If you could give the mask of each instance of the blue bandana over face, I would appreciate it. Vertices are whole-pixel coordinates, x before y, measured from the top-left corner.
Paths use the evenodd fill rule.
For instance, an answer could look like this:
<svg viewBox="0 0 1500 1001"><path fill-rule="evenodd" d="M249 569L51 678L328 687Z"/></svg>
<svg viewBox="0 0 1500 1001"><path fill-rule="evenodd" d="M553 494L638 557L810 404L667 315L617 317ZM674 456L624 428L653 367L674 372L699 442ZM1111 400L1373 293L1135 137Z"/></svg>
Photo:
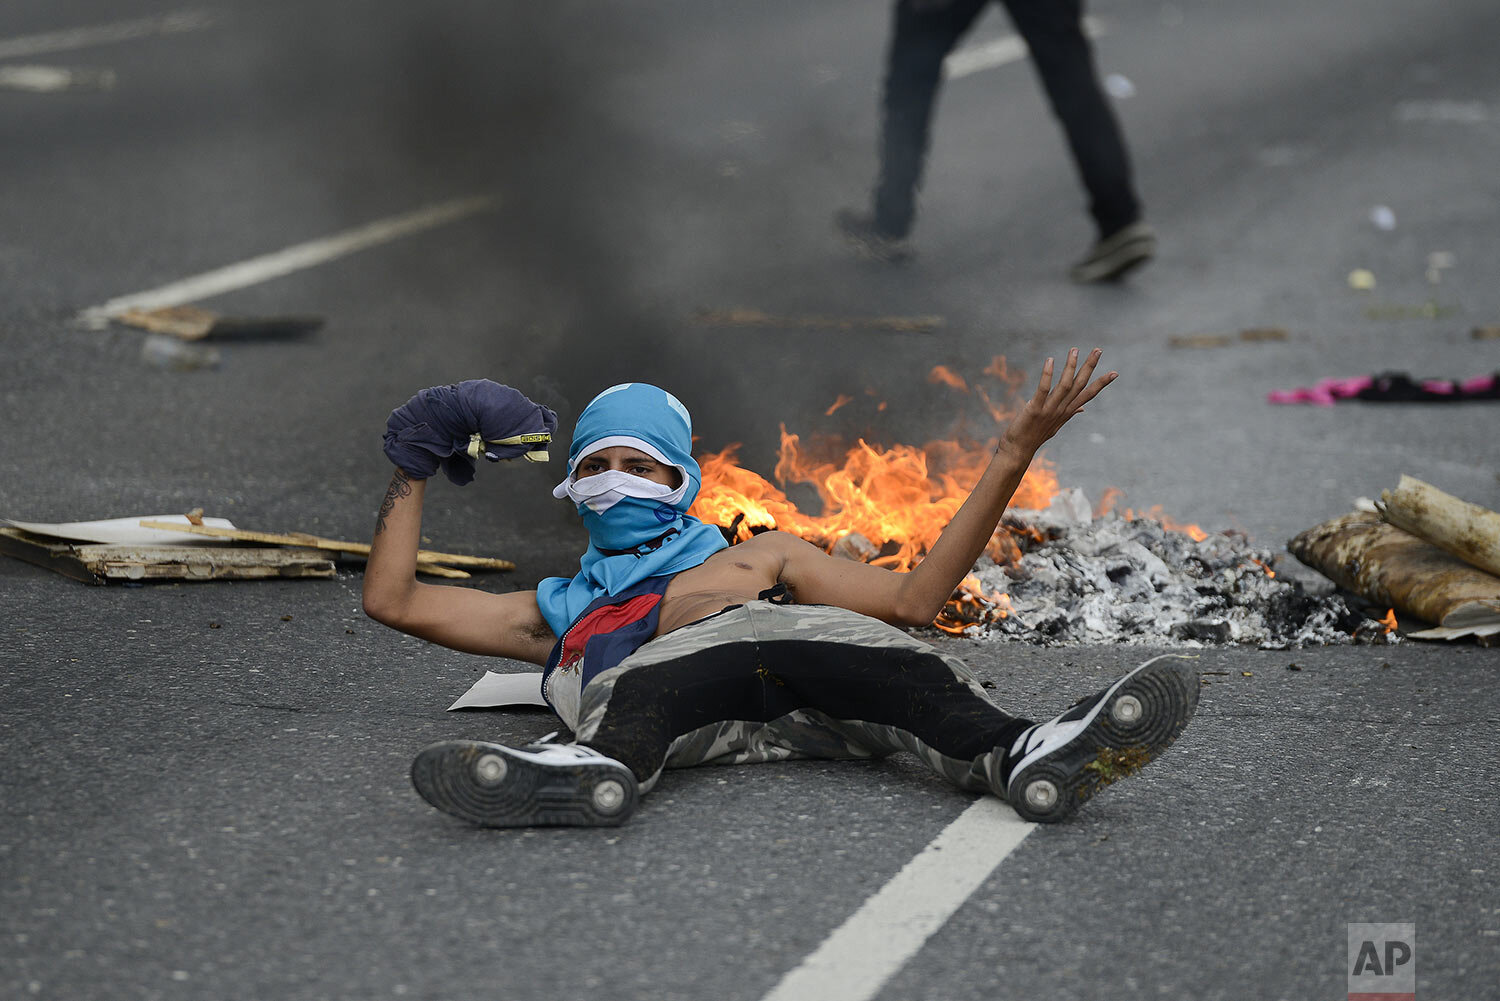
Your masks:
<svg viewBox="0 0 1500 1001"><path fill-rule="evenodd" d="M573 473L581 459L612 444L629 444L678 469L683 477L682 489L667 491L646 480L637 489L627 480L613 479L621 487L604 498L584 499L576 504L590 534L590 546L580 560L580 572L572 578L550 577L538 584L538 605L553 632L560 637L589 604L601 596L617 594L649 577L671 574L696 566L728 545L719 529L686 514L701 486L701 470L691 455L691 419L685 407L672 395L646 383L627 383L607 389L593 400L578 418L569 454L569 480L558 486L555 496L569 496L569 485L582 497L605 472L573 482Z"/></svg>

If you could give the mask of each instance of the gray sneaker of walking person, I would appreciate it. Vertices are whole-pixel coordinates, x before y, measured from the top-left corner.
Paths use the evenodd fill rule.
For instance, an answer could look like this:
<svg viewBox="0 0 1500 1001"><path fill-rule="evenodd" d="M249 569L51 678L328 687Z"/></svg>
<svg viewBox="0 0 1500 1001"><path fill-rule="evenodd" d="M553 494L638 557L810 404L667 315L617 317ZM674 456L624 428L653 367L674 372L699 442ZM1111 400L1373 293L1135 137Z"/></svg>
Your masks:
<svg viewBox="0 0 1500 1001"><path fill-rule="evenodd" d="M915 250L909 239L885 234L878 229L872 216L854 209L845 208L836 211L833 224L846 244L853 249L858 258L865 261L883 264L904 264L913 257Z"/></svg>
<svg viewBox="0 0 1500 1001"><path fill-rule="evenodd" d="M1070 273L1072 280L1081 283L1093 283L1117 281L1133 270L1146 263L1155 255L1156 237L1151 227L1144 222L1138 221L1122 228L1094 244L1083 259L1074 265Z"/></svg>

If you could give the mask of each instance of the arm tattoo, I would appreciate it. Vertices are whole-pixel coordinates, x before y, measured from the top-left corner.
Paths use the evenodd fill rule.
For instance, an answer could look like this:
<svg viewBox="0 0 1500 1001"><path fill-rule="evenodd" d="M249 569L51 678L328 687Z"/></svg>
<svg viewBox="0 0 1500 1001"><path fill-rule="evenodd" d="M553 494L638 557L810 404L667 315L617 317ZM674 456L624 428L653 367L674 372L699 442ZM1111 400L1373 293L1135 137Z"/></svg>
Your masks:
<svg viewBox="0 0 1500 1001"><path fill-rule="evenodd" d="M412 489L408 475L398 467L395 471L378 513L375 534L379 535L383 533L386 526L385 521L398 499L410 496Z"/></svg>

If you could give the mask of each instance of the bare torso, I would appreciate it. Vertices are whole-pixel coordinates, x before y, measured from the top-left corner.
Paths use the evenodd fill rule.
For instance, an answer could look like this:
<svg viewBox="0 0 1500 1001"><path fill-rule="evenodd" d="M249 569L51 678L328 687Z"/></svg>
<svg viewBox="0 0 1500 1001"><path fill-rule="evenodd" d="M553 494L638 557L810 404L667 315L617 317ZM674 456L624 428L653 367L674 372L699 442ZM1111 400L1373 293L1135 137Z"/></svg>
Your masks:
<svg viewBox="0 0 1500 1001"><path fill-rule="evenodd" d="M658 636L718 612L727 607L750 601L778 583L783 560L767 532L716 554L700 565L680 573L669 583L659 607Z"/></svg>

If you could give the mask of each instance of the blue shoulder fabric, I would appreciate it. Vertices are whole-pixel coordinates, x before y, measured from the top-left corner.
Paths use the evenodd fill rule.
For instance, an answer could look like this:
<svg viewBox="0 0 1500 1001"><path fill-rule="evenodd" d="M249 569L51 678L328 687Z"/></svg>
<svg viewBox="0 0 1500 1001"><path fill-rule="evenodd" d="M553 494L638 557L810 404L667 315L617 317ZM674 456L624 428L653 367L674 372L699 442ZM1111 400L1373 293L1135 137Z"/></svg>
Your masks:
<svg viewBox="0 0 1500 1001"><path fill-rule="evenodd" d="M560 637L594 600L607 595L617 595L646 578L677 573L698 565L728 545L720 530L686 514L701 486L701 471L691 455L692 433L690 414L673 395L645 383L628 383L605 390L580 415L569 452L569 479L580 461L604 442L625 439L643 444L681 472L687 488L675 503L654 505L641 528L625 520L642 518L641 503L621 503L603 512L593 512L581 503L576 507L590 529L591 543L580 562L580 570L573 578L549 577L538 585L538 604L552 631ZM629 549L617 545L623 531L630 540Z"/></svg>

